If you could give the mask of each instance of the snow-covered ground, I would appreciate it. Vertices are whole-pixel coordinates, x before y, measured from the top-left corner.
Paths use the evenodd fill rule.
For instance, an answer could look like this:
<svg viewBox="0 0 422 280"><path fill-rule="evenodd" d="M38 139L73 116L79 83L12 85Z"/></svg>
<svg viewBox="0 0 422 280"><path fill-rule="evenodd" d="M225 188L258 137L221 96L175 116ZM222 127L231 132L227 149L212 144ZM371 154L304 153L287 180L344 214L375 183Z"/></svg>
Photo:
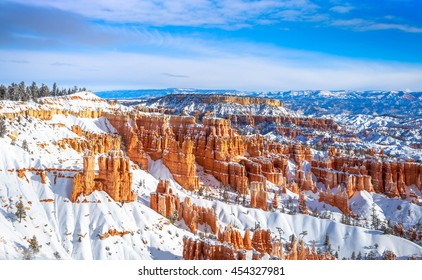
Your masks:
<svg viewBox="0 0 422 280"><path fill-rule="evenodd" d="M80 125L84 130L96 133L112 133L116 131L105 118L81 118L70 115L55 115L50 121L29 117L23 117L12 121L6 120L7 131L17 136L15 142L7 136L0 138L0 259L22 259L30 238L35 235L41 247L35 259L55 259L59 254L62 259L181 259L184 235L193 236L182 220L172 224L165 218L149 208L150 193L155 191L159 179L168 179L173 190L180 198L191 197L194 204L215 208L220 229L230 224L242 232L259 224L262 228L271 230L273 238L286 242L292 234L302 237L309 246L315 239L317 247L322 248L326 234L330 237L333 250L338 251L339 258L349 258L353 252L365 254L374 251L378 257L386 250L392 250L399 258L422 257L422 247L405 239L390 235L360 226L351 226L340 223L341 213L337 208L318 202L318 194L306 193L308 206L311 212L328 213L331 219L291 213L281 207L290 201L297 206L298 195L288 192L280 197L280 207L271 212L239 205L234 202L235 193L230 193L230 201L226 203L220 198L219 183L213 176L205 173L201 166L197 165L197 172L201 182L207 187L208 199L185 190L173 180L173 176L161 160L149 161L148 171L133 169L133 189L137 196L136 201L131 203L116 203L104 192L96 191L86 197L87 203L70 203L73 173L82 169L82 155L69 147L63 149L53 143L64 138L80 138L69 129L74 125ZM356 194L350 201L351 210L369 221L373 204L379 218L384 221L399 222L406 227L417 224L422 219L422 208L405 200L393 199L382 195L362 192ZM0 101L0 113L14 112L26 107L64 108L73 112L89 109L130 111L128 107L111 104L88 93L80 93L71 98L45 98L44 104L20 104L8 101ZM40 175L29 168L42 169L53 168L66 170L59 176L53 172L47 172L46 184L42 184ZM20 222L15 216L18 201L23 201L27 216ZM102 240L98 237L111 230L128 233L121 236L111 236ZM296 166L292 160L285 171L294 178ZM270 204L277 187L268 182ZM19 179L16 169L27 169ZM22 148L24 140L29 144L27 151ZM309 164L303 163L304 171L309 172Z"/></svg>

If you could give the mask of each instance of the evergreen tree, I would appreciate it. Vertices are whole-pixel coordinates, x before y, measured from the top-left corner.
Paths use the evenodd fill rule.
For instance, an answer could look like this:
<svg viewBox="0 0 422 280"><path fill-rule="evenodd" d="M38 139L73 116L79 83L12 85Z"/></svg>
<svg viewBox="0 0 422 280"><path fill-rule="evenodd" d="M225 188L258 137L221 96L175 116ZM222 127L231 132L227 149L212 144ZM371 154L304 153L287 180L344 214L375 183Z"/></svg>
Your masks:
<svg viewBox="0 0 422 280"><path fill-rule="evenodd" d="M351 257L352 260L356 260L356 256L355 251L353 251Z"/></svg>
<svg viewBox="0 0 422 280"><path fill-rule="evenodd" d="M227 190L227 188L224 188L223 195L223 200L226 204L227 202L228 204L229 194Z"/></svg>
<svg viewBox="0 0 422 280"><path fill-rule="evenodd" d="M7 93L7 89L4 85L0 85L0 100L9 99L7 98L6 97Z"/></svg>
<svg viewBox="0 0 422 280"><path fill-rule="evenodd" d="M370 260L375 260L376 256L375 252L374 251L370 251L367 256L367 259Z"/></svg>
<svg viewBox="0 0 422 280"><path fill-rule="evenodd" d="M4 118L0 118L0 137L4 137L4 136L6 133L7 132L6 127L5 120Z"/></svg>
<svg viewBox="0 0 422 280"><path fill-rule="evenodd" d="M28 144L25 138L22 143L22 149L26 151L30 151L29 150Z"/></svg>
<svg viewBox="0 0 422 280"><path fill-rule="evenodd" d="M326 247L328 247L330 244L330 239L328 233L327 235L326 233L325 238L323 245Z"/></svg>
<svg viewBox="0 0 422 280"><path fill-rule="evenodd" d="M61 259L61 256L59 252L57 251L55 251L53 255L56 259Z"/></svg>
<svg viewBox="0 0 422 280"><path fill-rule="evenodd" d="M22 201L19 201L16 206L17 210L15 214L18 219L19 219L19 223L21 223L22 219L26 218L26 212Z"/></svg>
<svg viewBox="0 0 422 280"><path fill-rule="evenodd" d="M56 82L54 82L52 89L50 94L53 96L57 96L58 94L58 90Z"/></svg>
<svg viewBox="0 0 422 280"><path fill-rule="evenodd" d="M29 249L33 256L34 255L35 255L39 253L40 249L42 246L38 244L38 241L35 235L30 239L28 240L29 244Z"/></svg>
<svg viewBox="0 0 422 280"><path fill-rule="evenodd" d="M373 229L379 229L380 225L380 219L378 217L377 212L376 214L375 204L372 204L371 211L371 225Z"/></svg>
<svg viewBox="0 0 422 280"><path fill-rule="evenodd" d="M359 250L358 256L357 254L356 260L362 260L362 254Z"/></svg>
<svg viewBox="0 0 422 280"><path fill-rule="evenodd" d="M199 196L203 196L205 188L203 185L201 185L198 190L198 194Z"/></svg>

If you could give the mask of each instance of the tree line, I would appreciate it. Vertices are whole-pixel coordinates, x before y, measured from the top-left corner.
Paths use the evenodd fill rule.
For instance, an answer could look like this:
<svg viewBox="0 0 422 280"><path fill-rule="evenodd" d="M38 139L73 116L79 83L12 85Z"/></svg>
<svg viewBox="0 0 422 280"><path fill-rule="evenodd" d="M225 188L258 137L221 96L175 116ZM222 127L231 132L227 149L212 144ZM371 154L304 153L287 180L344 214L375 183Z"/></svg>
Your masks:
<svg viewBox="0 0 422 280"><path fill-rule="evenodd" d="M17 83L13 83L7 86L2 84L0 86L0 100L25 101L36 100L41 97L52 96L60 96L72 94L80 91L87 90L84 88L78 88L76 85L72 88L59 88L55 82L51 88L51 89L46 85L42 83L40 87L34 82L27 86L23 81L18 84Z"/></svg>

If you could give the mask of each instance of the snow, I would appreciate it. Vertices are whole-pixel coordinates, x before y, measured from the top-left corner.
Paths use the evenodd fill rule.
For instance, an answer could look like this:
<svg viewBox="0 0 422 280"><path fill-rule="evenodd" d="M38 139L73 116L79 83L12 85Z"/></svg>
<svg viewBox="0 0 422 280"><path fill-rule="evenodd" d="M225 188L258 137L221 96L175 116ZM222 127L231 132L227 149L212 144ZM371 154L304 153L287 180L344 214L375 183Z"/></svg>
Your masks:
<svg viewBox="0 0 422 280"><path fill-rule="evenodd" d="M197 165L197 174L210 193L211 199L205 199L194 192L187 191L175 182L171 173L161 160L149 160L148 170L133 169L133 190L137 195L136 201L129 203L116 203L104 192L96 191L80 200L86 199L88 203L71 203L69 198L72 190L72 184L73 170L82 170L82 156L71 148L61 149L53 143L65 138L81 138L70 130L73 125L80 125L82 129L95 133L115 133L116 131L105 118L80 118L68 113L68 115L54 115L51 120L42 120L30 117L6 122L7 130L16 132L17 140L13 143L9 137L0 138L0 259L22 259L23 251L28 248L28 239L35 235L42 246L35 259L53 259L56 251L64 259L182 259L183 236L193 236L182 220L173 224L150 208L150 193L155 191L160 178L169 180L174 193L182 200L189 196L194 204L215 209L220 229L230 224L243 232L248 228L254 228L259 223L262 228L271 230L273 239L279 238L278 228L282 229L281 239L285 243L293 233L298 237L306 230L305 243L310 246L314 239L317 247L322 248L325 235L329 235L334 251L340 246L339 257L349 258L352 253L376 251L379 257L385 249L394 251L400 259L405 259L410 256L422 257L422 247L402 238L359 226L349 226L340 223L341 213L337 208L318 202L318 193L306 192L308 206L311 212L332 213L332 219L324 219L307 215L282 213L281 208L271 212L233 204L234 192L230 192L231 202L225 203L218 198L220 182ZM355 194L350 201L350 209L364 219L370 220L371 208L374 207L377 215L382 221L401 222L406 228L419 222L422 216L422 207L408 201L362 191ZM48 109L62 107L72 112L89 108L93 110L113 110L130 111L130 108L120 105L112 105L90 93L84 92L66 97L43 98L44 104L0 101L0 113L14 112L37 107ZM65 177L57 177L51 172L47 172L47 183L43 185L37 172L27 170L31 168L63 168L70 171L62 172ZM349 122L369 127L374 123L387 126L396 122L389 118L372 122L365 116L357 116ZM23 201L28 216L20 222L15 219L17 201ZM123 236L108 237L102 240L98 237L111 229L130 232ZM293 180L298 166L290 159L286 171L288 179ZM280 204L290 200L297 206L298 195L288 192L280 197ZM239 110L230 105L215 107L219 115ZM247 107L248 111L284 114L284 111L265 111L269 108ZM269 192L269 204L277 187L267 181ZM27 168L23 178L18 178L16 169ZM310 171L310 162L303 162L302 167L306 174ZM415 186L409 186L407 191L422 195ZM326 152L313 151L315 157L327 157ZM28 152L21 147L24 140L28 143ZM199 105L194 104L189 109L197 109ZM199 230L204 231L204 227L200 225ZM318 188L324 188L319 182Z"/></svg>

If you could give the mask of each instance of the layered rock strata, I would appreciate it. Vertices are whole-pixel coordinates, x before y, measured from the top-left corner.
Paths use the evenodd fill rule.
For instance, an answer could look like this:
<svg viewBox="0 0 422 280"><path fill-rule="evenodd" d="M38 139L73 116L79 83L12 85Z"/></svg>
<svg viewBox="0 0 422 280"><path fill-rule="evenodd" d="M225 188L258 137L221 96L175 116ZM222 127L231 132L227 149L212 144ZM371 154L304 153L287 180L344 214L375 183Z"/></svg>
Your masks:
<svg viewBox="0 0 422 280"><path fill-rule="evenodd" d="M98 161L99 173L95 174L95 156L92 151L87 151L84 156L83 163L83 172L76 174L73 181L73 190L71 196L71 201L75 203L81 194L87 195L91 194L94 190L105 191L114 201L125 202L134 201L135 195L132 191L132 173L130 170L130 165L129 158L123 155L123 151L109 151L108 156L99 156Z"/></svg>

